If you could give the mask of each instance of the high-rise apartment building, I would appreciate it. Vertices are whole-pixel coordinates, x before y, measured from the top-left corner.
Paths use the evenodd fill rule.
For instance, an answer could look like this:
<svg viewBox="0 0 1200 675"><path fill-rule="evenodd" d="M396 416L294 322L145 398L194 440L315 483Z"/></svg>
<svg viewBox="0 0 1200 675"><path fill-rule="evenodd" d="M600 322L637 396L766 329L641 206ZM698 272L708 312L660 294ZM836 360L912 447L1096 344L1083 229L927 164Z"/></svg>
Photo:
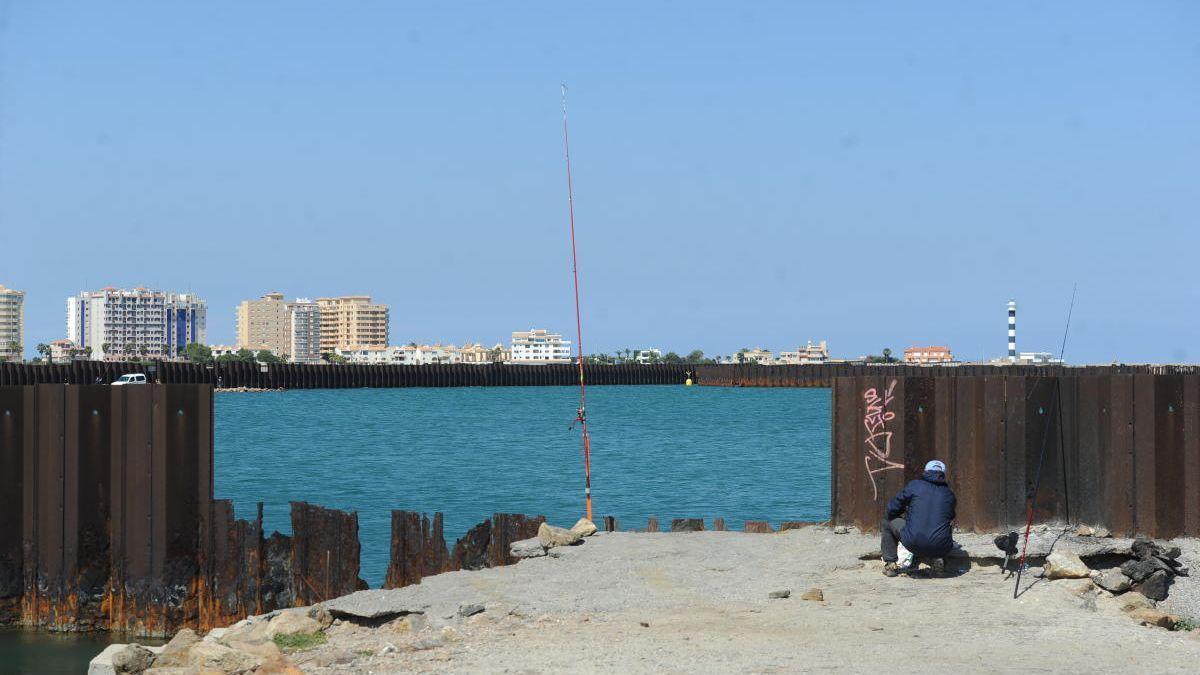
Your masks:
<svg viewBox="0 0 1200 675"><path fill-rule="evenodd" d="M300 363L319 363L321 359L321 313L318 304L306 298L299 298L293 303L289 303L290 343L290 357L293 362Z"/></svg>
<svg viewBox="0 0 1200 675"><path fill-rule="evenodd" d="M246 300L240 303L237 309L237 344L238 348L265 347L280 357L291 354L291 325L288 308L282 293L269 293L256 300Z"/></svg>
<svg viewBox="0 0 1200 675"><path fill-rule="evenodd" d="M320 315L320 353L335 353L340 349L354 349L364 347L387 347L389 336L389 310L387 305L379 304L372 304L370 296L344 296L328 298L317 298Z"/></svg>
<svg viewBox="0 0 1200 675"><path fill-rule="evenodd" d="M24 346L23 335L23 306L25 293L0 285L0 361L22 359Z"/></svg>
<svg viewBox="0 0 1200 675"><path fill-rule="evenodd" d="M67 299L67 338L79 349L91 348L92 359L117 360L124 358L170 358L178 355L187 344L206 342L206 302L192 294L168 293L139 287L129 290L107 287L99 291L85 291Z"/></svg>
<svg viewBox="0 0 1200 675"><path fill-rule="evenodd" d="M561 334L551 333L544 329L532 329L528 331L512 331L511 354L511 362L517 364L536 364L571 363L571 342L563 340Z"/></svg>
<svg viewBox="0 0 1200 675"><path fill-rule="evenodd" d="M286 302L282 293L269 293L256 300L245 300L237 308L237 344L239 348L258 349L266 348L278 356L295 362L304 363L318 362L320 358L320 310L316 303L306 298L300 298L293 302Z"/></svg>

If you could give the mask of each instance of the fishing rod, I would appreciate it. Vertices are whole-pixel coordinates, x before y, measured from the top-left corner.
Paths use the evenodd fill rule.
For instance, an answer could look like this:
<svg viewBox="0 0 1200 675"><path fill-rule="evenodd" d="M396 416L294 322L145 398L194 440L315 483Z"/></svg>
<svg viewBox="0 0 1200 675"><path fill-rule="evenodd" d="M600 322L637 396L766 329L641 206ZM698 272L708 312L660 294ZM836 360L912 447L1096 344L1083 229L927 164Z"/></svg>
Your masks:
<svg viewBox="0 0 1200 675"><path fill-rule="evenodd" d="M573 187L570 164L568 124L567 117L567 86L561 83L564 148L568 195L568 202L576 321L577 325L577 339L580 400L575 421L580 424L582 437L585 487L585 516L590 522L593 518L591 487L590 454L590 436L587 425L586 410L586 391L579 286L578 264L573 203Z"/></svg>
<svg viewBox="0 0 1200 675"><path fill-rule="evenodd" d="M1034 512L1034 506L1039 492L1046 447L1050 425L1047 423L1043 430L1043 434L1034 484L1027 496L1027 520L1014 588L1013 599L1018 598L1021 579L1026 562L1028 544ZM1069 523L1069 493L1066 493L1065 449L1063 441L1061 394L1061 376L1055 377L1056 423L1059 428L1060 444L1060 464L1063 470L1064 495L1067 500L1067 510ZM1065 357L1065 350L1078 284L1074 283L1060 351L1060 364Z"/></svg>

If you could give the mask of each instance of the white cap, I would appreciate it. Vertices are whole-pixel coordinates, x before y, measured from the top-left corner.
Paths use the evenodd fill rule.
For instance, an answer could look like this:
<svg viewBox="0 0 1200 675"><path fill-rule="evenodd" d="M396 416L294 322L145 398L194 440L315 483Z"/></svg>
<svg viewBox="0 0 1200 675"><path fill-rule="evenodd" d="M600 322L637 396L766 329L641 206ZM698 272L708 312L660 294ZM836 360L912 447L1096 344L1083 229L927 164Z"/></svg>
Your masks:
<svg viewBox="0 0 1200 675"><path fill-rule="evenodd" d="M936 471L944 473L946 472L946 467L944 463L939 460L932 460L927 462L925 466L925 471Z"/></svg>

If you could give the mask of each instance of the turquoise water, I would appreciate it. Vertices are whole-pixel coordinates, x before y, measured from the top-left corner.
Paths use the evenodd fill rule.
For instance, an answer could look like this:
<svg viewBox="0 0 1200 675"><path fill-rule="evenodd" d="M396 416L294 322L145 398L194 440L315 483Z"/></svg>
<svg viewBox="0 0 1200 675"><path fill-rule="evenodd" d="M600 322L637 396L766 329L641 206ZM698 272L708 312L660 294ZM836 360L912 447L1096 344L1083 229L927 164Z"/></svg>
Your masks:
<svg viewBox="0 0 1200 675"><path fill-rule="evenodd" d="M132 637L116 633L52 633L45 631L13 629L0 629L0 673L7 675L76 675L86 672L91 659L111 643L135 641L148 646L162 644L161 640Z"/></svg>
<svg viewBox="0 0 1200 675"><path fill-rule="evenodd" d="M217 394L215 407L216 497L233 499L239 517L253 517L256 501L265 502L264 527L290 533L288 501L303 501L359 512L363 578L378 588L388 565L391 508L444 513L448 544L496 511L546 515L552 522L569 526L584 511L580 431L571 429L579 390L563 387L324 390ZM830 394L828 390L652 386L605 386L588 390L595 516L616 515L623 529L645 527L646 517L725 517L730 527L740 528L742 520L812 520L828 518L830 493Z"/></svg>

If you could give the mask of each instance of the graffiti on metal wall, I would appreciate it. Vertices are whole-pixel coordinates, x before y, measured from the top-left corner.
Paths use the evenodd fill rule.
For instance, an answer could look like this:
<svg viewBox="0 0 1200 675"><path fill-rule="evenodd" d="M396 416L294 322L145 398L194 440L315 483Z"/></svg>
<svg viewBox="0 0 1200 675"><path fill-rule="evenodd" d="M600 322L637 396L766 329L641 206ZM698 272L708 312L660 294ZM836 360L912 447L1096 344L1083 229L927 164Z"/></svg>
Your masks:
<svg viewBox="0 0 1200 675"><path fill-rule="evenodd" d="M874 386L862 393L866 411L863 420L867 433L865 444L865 464L873 489L873 499L878 500L878 490L875 475L884 471L904 468L904 464L891 459L893 432L889 430L889 424L895 417L895 412L887 410L894 398L893 391L897 381L892 379L881 397Z"/></svg>

